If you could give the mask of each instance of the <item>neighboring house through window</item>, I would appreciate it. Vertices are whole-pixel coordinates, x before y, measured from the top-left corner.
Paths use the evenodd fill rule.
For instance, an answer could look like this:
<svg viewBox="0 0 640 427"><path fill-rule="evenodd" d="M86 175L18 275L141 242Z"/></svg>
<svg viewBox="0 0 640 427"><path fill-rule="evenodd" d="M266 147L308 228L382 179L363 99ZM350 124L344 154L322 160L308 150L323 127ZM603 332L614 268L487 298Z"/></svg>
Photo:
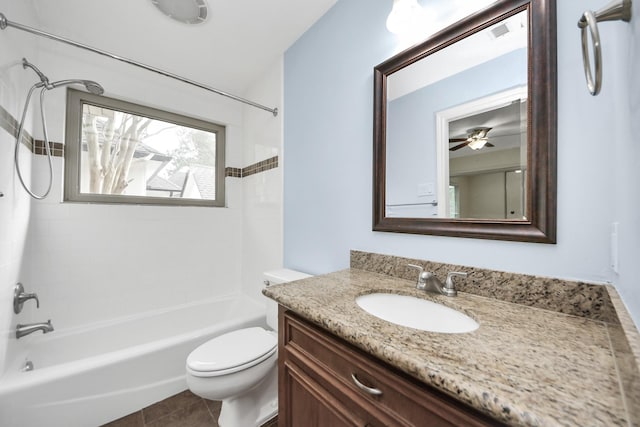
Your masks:
<svg viewBox="0 0 640 427"><path fill-rule="evenodd" d="M213 206L224 206L224 153L225 127L220 125L185 116L106 97L69 89L67 99L65 150L65 201L112 203Z"/></svg>

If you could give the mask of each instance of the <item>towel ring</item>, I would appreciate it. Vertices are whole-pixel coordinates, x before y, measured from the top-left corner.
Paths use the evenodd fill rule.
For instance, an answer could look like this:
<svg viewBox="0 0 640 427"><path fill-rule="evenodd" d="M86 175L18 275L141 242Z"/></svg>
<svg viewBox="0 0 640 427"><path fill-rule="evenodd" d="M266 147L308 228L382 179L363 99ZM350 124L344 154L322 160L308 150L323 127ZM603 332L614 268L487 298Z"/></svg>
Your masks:
<svg viewBox="0 0 640 427"><path fill-rule="evenodd" d="M600 22L614 20L621 20L625 22L629 22L631 18L631 0L615 0L602 9L595 13L589 10L585 11L577 24L581 31L582 53L584 69L588 89L592 96L597 95L600 91L602 83L602 58L600 37L597 23ZM591 68L591 63L588 46L588 37L587 30L588 29L592 40L594 56L595 82Z"/></svg>

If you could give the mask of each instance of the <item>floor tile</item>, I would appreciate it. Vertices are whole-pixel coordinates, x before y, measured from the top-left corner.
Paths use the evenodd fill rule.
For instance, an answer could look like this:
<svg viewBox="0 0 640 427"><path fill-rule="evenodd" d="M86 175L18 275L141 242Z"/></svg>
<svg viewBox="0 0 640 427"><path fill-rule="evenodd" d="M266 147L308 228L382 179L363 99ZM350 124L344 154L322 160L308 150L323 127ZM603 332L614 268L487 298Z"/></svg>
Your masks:
<svg viewBox="0 0 640 427"><path fill-rule="evenodd" d="M175 411L150 423L145 424L148 427L218 427L217 421L213 419L206 405L201 398L197 403L188 406Z"/></svg>
<svg viewBox="0 0 640 427"><path fill-rule="evenodd" d="M148 424L179 409L187 407L201 401L201 398L195 395L188 390L163 400L147 407L142 410L145 424Z"/></svg>
<svg viewBox="0 0 640 427"><path fill-rule="evenodd" d="M144 427L144 422L142 413L143 412L139 411L137 412L126 416L104 425L103 427Z"/></svg>
<svg viewBox="0 0 640 427"><path fill-rule="evenodd" d="M206 399L203 399L209 410L213 418L217 421L220 415L221 408L222 402L220 401L214 401Z"/></svg>

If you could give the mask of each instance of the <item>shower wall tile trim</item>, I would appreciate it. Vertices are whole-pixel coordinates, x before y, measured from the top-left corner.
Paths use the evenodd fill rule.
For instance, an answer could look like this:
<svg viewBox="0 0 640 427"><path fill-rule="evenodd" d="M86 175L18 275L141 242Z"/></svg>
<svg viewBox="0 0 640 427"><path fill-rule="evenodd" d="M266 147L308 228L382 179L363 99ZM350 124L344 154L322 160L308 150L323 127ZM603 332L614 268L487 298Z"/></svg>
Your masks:
<svg viewBox="0 0 640 427"><path fill-rule="evenodd" d="M11 135L15 138L18 136L19 123L7 110L0 106L0 128L4 129ZM31 151L33 151L33 138L27 131L23 131L22 140L21 142Z"/></svg>
<svg viewBox="0 0 640 427"><path fill-rule="evenodd" d="M268 159L255 163L244 168L226 167L225 172L225 177L229 177L242 178L278 167L278 155ZM19 123L7 110L0 106L0 127L16 138L18 133ZM40 140L34 140L32 136L27 132L23 131L22 143L31 151L35 154L42 155L46 155L46 151L44 141ZM50 141L51 155L55 157L64 157L64 144Z"/></svg>

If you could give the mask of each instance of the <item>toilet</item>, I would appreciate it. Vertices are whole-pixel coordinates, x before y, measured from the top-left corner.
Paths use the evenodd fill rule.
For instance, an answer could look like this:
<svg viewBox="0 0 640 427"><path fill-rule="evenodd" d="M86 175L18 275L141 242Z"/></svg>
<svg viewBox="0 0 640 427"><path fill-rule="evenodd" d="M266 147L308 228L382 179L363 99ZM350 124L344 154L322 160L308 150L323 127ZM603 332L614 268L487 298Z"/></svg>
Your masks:
<svg viewBox="0 0 640 427"><path fill-rule="evenodd" d="M188 355L186 363L186 375L188 388L195 394L206 399L222 401L222 408L218 422L221 427L258 427L276 415L278 404L277 345L278 307L276 302L266 298L266 323L272 330L265 329L261 327L253 327L236 330L216 337L199 346ZM312 277L308 274L286 269L280 269L263 273L265 286Z"/></svg>

